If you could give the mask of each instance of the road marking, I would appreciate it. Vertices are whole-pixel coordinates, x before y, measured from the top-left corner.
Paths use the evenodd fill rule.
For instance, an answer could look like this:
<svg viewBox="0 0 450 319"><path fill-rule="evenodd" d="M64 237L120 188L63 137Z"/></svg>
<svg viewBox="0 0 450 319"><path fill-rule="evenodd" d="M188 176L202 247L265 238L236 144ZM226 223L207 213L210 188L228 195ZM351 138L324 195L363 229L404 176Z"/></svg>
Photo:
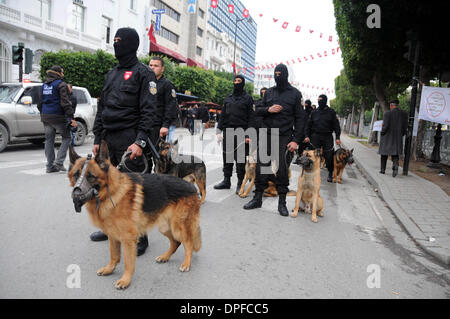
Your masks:
<svg viewBox="0 0 450 319"><path fill-rule="evenodd" d="M21 167L26 166L39 165L43 163L47 163L45 159L41 159L39 160L20 161L8 162L4 163L0 163L0 169L5 169L10 168Z"/></svg>

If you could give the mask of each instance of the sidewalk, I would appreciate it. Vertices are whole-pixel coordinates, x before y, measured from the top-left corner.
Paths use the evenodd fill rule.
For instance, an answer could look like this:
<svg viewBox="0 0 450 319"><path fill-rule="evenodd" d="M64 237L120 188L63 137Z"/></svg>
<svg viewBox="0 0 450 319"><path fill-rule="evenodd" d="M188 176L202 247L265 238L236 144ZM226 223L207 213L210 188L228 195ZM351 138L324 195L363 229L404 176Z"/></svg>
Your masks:
<svg viewBox="0 0 450 319"><path fill-rule="evenodd" d="M402 168L399 169L399 174L396 178L392 178L392 161L389 159L385 175L380 174L380 157L375 149L371 149L359 143L357 139L352 139L343 133L341 140L345 148L354 149L354 156L355 162L365 175L369 182L373 185L412 238L427 252L445 264L450 266L450 197L436 185L410 172L408 176L402 176Z"/></svg>

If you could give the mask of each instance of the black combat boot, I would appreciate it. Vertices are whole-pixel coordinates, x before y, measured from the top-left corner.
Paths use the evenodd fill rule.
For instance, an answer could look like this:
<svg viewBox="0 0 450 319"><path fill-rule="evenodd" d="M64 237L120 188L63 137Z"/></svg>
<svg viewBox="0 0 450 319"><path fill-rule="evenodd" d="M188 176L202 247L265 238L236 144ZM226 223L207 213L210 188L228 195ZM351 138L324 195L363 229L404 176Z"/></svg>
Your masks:
<svg viewBox="0 0 450 319"><path fill-rule="evenodd" d="M387 164L387 158L388 160L387 156L381 156L381 165L380 174L385 174L385 172Z"/></svg>
<svg viewBox="0 0 450 319"><path fill-rule="evenodd" d="M148 240L147 235L143 235L145 236L139 237L139 241L137 245L137 254L138 256L142 256L145 252L147 250L148 244Z"/></svg>
<svg viewBox="0 0 450 319"><path fill-rule="evenodd" d="M236 195L238 195L240 191L243 181L243 178L239 178L238 181L236 191Z"/></svg>
<svg viewBox="0 0 450 319"><path fill-rule="evenodd" d="M286 206L286 194L281 194L279 195L278 210L280 215L284 217L290 216L288 210Z"/></svg>
<svg viewBox="0 0 450 319"><path fill-rule="evenodd" d="M90 235L90 239L95 242L104 241L108 240L108 238L106 234L105 235L102 231L98 231L96 232L95 232Z"/></svg>
<svg viewBox="0 0 450 319"><path fill-rule="evenodd" d="M263 207L262 206L262 201L263 193L261 192L255 192L254 198L247 204L244 207L245 210L250 210Z"/></svg>
<svg viewBox="0 0 450 319"><path fill-rule="evenodd" d="M218 190L229 189L231 188L231 178L229 177L225 177L223 181L217 185L214 186L214 189Z"/></svg>

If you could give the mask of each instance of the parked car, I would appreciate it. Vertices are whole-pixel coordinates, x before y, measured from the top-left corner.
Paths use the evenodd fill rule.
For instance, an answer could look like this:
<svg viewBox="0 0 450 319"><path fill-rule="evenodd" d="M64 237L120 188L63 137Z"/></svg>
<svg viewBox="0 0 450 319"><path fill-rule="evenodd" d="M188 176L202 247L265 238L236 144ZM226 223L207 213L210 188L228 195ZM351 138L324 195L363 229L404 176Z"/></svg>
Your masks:
<svg viewBox="0 0 450 319"><path fill-rule="evenodd" d="M37 144L42 144L45 140L44 128L43 124L40 120L40 114L37 108L37 104L42 85L42 83L2 83L0 86L0 152L4 150L9 143L27 140L32 143ZM96 114L96 106L86 88L73 86L73 93L77 100L78 104L76 110L75 117L78 127L75 133L74 144L78 146L84 143L87 136L92 130Z"/></svg>

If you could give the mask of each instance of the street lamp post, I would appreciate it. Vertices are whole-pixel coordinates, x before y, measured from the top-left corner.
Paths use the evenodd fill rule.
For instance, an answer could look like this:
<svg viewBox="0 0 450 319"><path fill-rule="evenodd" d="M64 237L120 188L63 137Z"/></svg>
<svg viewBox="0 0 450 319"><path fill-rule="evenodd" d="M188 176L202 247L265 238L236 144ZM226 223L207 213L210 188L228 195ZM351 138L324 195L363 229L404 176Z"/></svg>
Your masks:
<svg viewBox="0 0 450 319"><path fill-rule="evenodd" d="M238 23L242 21L246 20L250 23L253 21L251 17L249 19L245 18L238 19L236 15L235 14L236 19L235 20L235 31L234 38L235 36L234 43L234 49L233 66L233 72L235 77L236 75L236 49L237 33Z"/></svg>

